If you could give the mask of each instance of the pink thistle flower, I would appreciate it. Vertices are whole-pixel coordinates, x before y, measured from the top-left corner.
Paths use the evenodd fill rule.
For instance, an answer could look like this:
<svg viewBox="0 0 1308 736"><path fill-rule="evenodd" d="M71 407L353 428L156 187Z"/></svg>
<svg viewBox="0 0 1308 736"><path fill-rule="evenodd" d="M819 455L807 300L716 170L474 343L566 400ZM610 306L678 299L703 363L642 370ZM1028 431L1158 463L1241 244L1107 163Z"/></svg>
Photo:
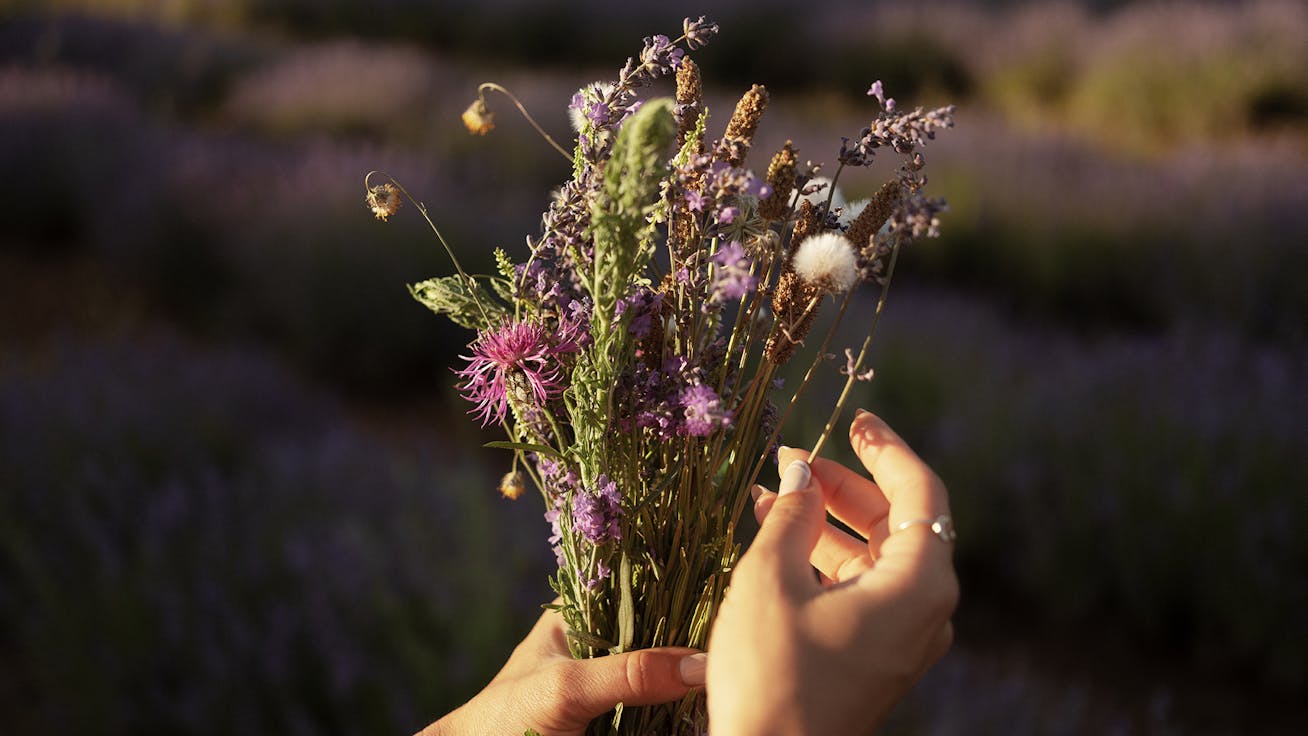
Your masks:
<svg viewBox="0 0 1308 736"><path fill-rule="evenodd" d="M504 420L511 400L524 405L543 406L560 395L566 386L563 355L578 352L579 328L565 319L556 329L534 321L505 322L499 328L481 331L471 345L473 356L459 356L468 362L467 367L454 372L463 380L458 389L463 397L477 406L469 412L480 418L483 427Z"/></svg>

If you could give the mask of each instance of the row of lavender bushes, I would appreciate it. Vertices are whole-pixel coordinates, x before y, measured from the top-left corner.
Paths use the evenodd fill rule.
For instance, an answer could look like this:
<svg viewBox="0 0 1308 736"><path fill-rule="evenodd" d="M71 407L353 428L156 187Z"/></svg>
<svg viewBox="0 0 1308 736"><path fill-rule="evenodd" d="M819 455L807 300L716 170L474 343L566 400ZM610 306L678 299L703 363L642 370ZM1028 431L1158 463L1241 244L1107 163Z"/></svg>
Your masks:
<svg viewBox="0 0 1308 736"><path fill-rule="evenodd" d="M772 87L826 87L854 95L867 85L866 69L876 69L899 94L971 95L1027 123L1061 122L1095 138L1141 148L1304 124L1308 111L1308 54L1301 41L1308 29L1308 11L1292 0L1252 0L1248 2L953 2L905 3L838 0L798 12L783 2L716 2L712 10L727 32L702 54L715 79L738 85L765 79ZM242 0L219 3L203 0L146 3L117 0L60 0L55 7L125 18L159 20L201 27L271 27L300 34L398 39L487 59L608 65L627 54L641 33L675 32L683 16L705 11L695 3L638 3L619 6L596 0L547 7L525 0L496 0L465 7L436 6L421 0L390 0L382 4L360 0Z"/></svg>
<svg viewBox="0 0 1308 736"><path fill-rule="evenodd" d="M403 447L380 442L356 426L334 401L311 389L269 358L240 349L203 348L170 335L140 334L97 339L53 340L41 351L0 353L0 644L5 662L0 701L10 733L408 733L455 705L489 679L546 596L542 522L534 509L497 499L493 480L460 449L428 440Z"/></svg>
<svg viewBox="0 0 1308 736"><path fill-rule="evenodd" d="M439 361L428 323L393 285L448 268L418 217L379 226L360 216L358 181L372 167L390 170L429 204L441 226L474 267L485 267L491 246L520 250L522 234L533 232L544 191L561 177L566 166L509 116L493 139L467 139L453 122L477 81L463 68L419 52L340 42L270 50L266 41L209 40L199 31L143 27L93 20L26 21L0 29L0 47L10 58L0 77L1 160L11 172L0 220L13 243L32 242L43 251L58 243L97 248L190 323L263 335L347 385L375 390L420 381ZM1301 341L1304 297L1291 276L1303 262L1308 220L1299 204L1308 193L1301 146L1290 139L1205 146L1147 160L1114 158L1060 134L1031 134L1019 139L975 108L964 108L962 128L940 142L933 159L939 188L955 205L945 240L913 265L944 283L974 287L1062 323L1163 329L1187 322L1220 324L1280 344ZM176 67L177 47L216 48L228 50L197 54L188 79L224 78L223 93L179 119L149 113L162 100L197 96L139 70ZM560 130L566 82L510 74L508 79L553 130ZM856 114L838 106L839 119L814 120L801 109L790 117L824 132L820 145L806 148L814 158L858 125ZM118 62L95 66L97 49ZM37 66L43 48L54 66ZM780 123L762 134L777 139Z"/></svg>

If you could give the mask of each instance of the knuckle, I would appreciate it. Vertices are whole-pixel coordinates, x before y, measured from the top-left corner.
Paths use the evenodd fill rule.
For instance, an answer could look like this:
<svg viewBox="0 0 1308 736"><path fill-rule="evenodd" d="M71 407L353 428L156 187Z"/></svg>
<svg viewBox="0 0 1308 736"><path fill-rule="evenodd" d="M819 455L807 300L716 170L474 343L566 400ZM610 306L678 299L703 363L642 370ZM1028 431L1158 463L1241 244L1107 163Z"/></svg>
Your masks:
<svg viewBox="0 0 1308 736"><path fill-rule="evenodd" d="M573 662L568 661L555 664L544 668L539 674L542 692L550 693L557 698L560 709L566 713L574 713L581 709L583 704L582 691L579 673Z"/></svg>
<svg viewBox="0 0 1308 736"><path fill-rule="evenodd" d="M658 684L657 660L647 651L637 651L632 653L627 657L624 668L626 683L629 692L634 694L645 693Z"/></svg>

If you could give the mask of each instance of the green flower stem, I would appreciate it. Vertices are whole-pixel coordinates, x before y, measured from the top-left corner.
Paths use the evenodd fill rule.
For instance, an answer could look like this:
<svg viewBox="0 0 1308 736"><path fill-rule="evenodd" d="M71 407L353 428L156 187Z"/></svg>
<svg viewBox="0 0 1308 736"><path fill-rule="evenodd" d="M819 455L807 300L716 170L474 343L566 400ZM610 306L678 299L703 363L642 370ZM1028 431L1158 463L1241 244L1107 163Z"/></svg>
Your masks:
<svg viewBox="0 0 1308 736"><path fill-rule="evenodd" d="M465 272L451 247L440 232L422 202L413 197L401 183L389 174L375 170L369 172L365 177L365 187L369 187L369 180L375 174L384 177L398 188L405 198L409 200L420 213L443 247L460 277L466 285L471 296L487 325L491 324L490 318L484 306L478 298L474 279Z"/></svg>
<svg viewBox="0 0 1308 736"><path fill-rule="evenodd" d="M872 341L875 336L894 272L900 248L900 240L896 239L891 252L886 275L870 327L857 357L829 419L810 452L810 457L817 457L839 419L865 360Z"/></svg>
<svg viewBox="0 0 1308 736"><path fill-rule="evenodd" d="M478 96L484 101L484 90L491 90L501 93L510 99L530 125L557 151L571 164L573 160L573 154L568 152L553 139L535 120L528 112L523 104L510 92L500 85L490 82L485 82L478 86Z"/></svg>

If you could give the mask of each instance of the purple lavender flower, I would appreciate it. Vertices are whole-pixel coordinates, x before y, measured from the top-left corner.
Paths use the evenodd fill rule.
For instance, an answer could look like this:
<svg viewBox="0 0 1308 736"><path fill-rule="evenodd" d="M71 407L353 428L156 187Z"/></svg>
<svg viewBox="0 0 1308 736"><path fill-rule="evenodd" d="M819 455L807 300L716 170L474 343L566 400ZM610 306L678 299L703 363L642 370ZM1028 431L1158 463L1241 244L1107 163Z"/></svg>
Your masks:
<svg viewBox="0 0 1308 736"><path fill-rule="evenodd" d="M576 326L564 319L556 330L534 321L507 322L496 329L481 331L472 345L473 356L461 356L469 365L455 373L464 381L458 389L464 398L477 405L471 412L480 417L483 427L505 418L511 396L514 401L540 406L559 396L565 388L563 356L579 350Z"/></svg>
<svg viewBox="0 0 1308 736"><path fill-rule="evenodd" d="M653 327L654 317L659 312L663 299L663 294L647 287L640 289L635 293L618 301L616 308L616 312L620 317L631 311L630 321L628 329L631 335L637 338L643 338L647 336Z"/></svg>
<svg viewBox="0 0 1308 736"><path fill-rule="evenodd" d="M892 98L886 98L881 80L876 80L870 87L866 94L876 98L886 112L893 112L895 108L895 100Z"/></svg>
<svg viewBox="0 0 1308 736"><path fill-rule="evenodd" d="M730 425L730 412L723 407L721 399L711 387L701 384L695 384L685 388L679 397L684 413L683 433L691 436L704 437L712 433L717 427Z"/></svg>
<svg viewBox="0 0 1308 736"><path fill-rule="evenodd" d="M701 192L694 190L688 190L685 196L688 210L694 212L702 212L705 204L706 200Z"/></svg>
<svg viewBox="0 0 1308 736"><path fill-rule="evenodd" d="M593 591L598 588L601 584L611 576L612 570L605 560L600 559L596 561L595 576L590 576L583 570L578 569L577 573L578 579L587 591Z"/></svg>
<svg viewBox="0 0 1308 736"><path fill-rule="evenodd" d="M555 554L557 565L562 568L565 564L566 560L561 543L562 539L562 532L559 520L561 515L561 511L557 504L561 499L556 500L556 505L548 509L544 514L545 520L551 524L551 535L548 540L552 550Z"/></svg>
<svg viewBox="0 0 1308 736"><path fill-rule="evenodd" d="M681 63L685 51L674 45L666 35L656 35L645 39L645 45L640 56L642 67L647 70L655 76L661 76L673 73Z"/></svg>
<svg viewBox="0 0 1308 736"><path fill-rule="evenodd" d="M739 299L756 287L757 279L751 272L752 263L745 253L742 245L736 241L732 241L715 253L710 260L716 265L712 299L717 302L733 301Z"/></svg>
<svg viewBox="0 0 1308 736"><path fill-rule="evenodd" d="M596 479L594 492L584 490L574 495L572 512L573 528L592 544L598 545L610 541L619 541L621 537L620 519L622 515L621 502L621 495L614 482L609 480L606 475L601 474Z"/></svg>

